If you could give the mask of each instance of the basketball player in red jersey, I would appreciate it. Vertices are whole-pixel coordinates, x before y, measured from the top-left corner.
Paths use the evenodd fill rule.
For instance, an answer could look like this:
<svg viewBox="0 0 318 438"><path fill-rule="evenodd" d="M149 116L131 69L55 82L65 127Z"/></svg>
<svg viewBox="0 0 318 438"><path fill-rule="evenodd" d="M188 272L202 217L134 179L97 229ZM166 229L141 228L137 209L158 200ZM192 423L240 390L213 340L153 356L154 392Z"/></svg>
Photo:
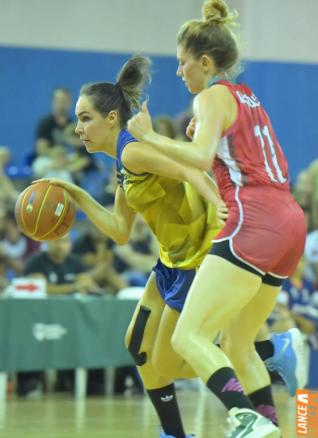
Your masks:
<svg viewBox="0 0 318 438"><path fill-rule="evenodd" d="M233 428L231 437L280 437L272 396L268 372L254 349L253 343L257 334L273 308L283 280L293 272L303 252L306 232L303 213L290 194L287 163L267 115L260 102L250 89L243 85L234 85L230 80L236 76L239 59L237 40L230 27L235 23L237 13L230 13L223 0L208 1L203 6L203 20L191 20L182 26L178 35L178 75L184 80L190 92L197 94L193 105L194 119L188 129L188 134L193 134L192 143L169 139L154 132L146 105L127 125L133 136L175 159L203 170L213 169L221 195L230 212L225 226L216 237L211 251L201 266L195 278L173 336L173 346L228 409ZM222 351L210 342L218 333L222 333ZM293 339L286 337L282 349L287 349Z"/></svg>

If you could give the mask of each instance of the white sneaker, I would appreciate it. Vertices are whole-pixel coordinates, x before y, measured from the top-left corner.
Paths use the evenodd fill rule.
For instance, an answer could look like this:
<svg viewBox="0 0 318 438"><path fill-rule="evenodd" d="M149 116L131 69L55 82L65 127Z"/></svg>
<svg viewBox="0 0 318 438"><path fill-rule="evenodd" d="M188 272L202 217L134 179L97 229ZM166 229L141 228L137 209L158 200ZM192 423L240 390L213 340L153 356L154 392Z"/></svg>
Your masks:
<svg viewBox="0 0 318 438"><path fill-rule="evenodd" d="M257 412L253 410L245 408L232 408L229 412L229 417L228 422L232 425L232 430L228 438L270 438L280 438L281 434L279 428L274 425L271 421L261 415Z"/></svg>

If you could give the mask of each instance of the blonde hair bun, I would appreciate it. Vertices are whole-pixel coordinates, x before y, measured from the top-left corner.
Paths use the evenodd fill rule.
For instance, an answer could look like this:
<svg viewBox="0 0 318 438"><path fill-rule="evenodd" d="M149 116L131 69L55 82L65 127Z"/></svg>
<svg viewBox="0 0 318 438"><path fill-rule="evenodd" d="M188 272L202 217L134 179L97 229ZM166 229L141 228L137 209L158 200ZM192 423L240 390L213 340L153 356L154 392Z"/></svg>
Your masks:
<svg viewBox="0 0 318 438"><path fill-rule="evenodd" d="M231 25L235 24L238 14L236 11L230 12L226 3L222 0L211 0L204 3L202 11L204 20L207 21L212 22L216 24L227 24Z"/></svg>

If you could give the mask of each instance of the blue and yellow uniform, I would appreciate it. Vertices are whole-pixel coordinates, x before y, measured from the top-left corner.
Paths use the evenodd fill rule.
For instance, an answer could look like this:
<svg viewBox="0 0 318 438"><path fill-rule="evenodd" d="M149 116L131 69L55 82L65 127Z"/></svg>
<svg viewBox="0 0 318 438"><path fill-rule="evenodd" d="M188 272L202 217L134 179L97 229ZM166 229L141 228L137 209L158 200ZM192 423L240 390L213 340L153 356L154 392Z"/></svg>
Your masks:
<svg viewBox="0 0 318 438"><path fill-rule="evenodd" d="M172 179L148 173L136 174L125 168L121 160L122 153L127 144L138 141L124 128L120 133L117 144L117 172L119 183L125 193L127 204L136 212L140 213L155 235L159 244L160 252L160 258L157 264L153 269L156 273L158 289L167 304L177 310L181 311L196 270L199 266L210 249L212 239L219 231L217 224L215 208L196 192L190 184Z"/></svg>

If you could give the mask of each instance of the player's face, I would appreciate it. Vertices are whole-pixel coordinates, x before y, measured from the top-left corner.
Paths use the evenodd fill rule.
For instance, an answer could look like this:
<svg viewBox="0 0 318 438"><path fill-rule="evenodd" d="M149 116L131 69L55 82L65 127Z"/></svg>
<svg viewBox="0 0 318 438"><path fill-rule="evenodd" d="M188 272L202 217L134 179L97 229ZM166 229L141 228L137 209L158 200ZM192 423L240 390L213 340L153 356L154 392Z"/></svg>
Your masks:
<svg viewBox="0 0 318 438"><path fill-rule="evenodd" d="M186 86L190 92L196 94L200 92L205 88L207 80L205 71L201 59L196 60L189 51L185 51L182 46L177 46L177 58L179 63L177 71L177 76L182 78Z"/></svg>
<svg viewBox="0 0 318 438"><path fill-rule="evenodd" d="M95 152L104 152L108 144L111 140L112 133L108 116L104 116L95 109L91 100L88 96L83 95L78 98L75 111L78 120L75 131L83 142L88 152L92 153Z"/></svg>

